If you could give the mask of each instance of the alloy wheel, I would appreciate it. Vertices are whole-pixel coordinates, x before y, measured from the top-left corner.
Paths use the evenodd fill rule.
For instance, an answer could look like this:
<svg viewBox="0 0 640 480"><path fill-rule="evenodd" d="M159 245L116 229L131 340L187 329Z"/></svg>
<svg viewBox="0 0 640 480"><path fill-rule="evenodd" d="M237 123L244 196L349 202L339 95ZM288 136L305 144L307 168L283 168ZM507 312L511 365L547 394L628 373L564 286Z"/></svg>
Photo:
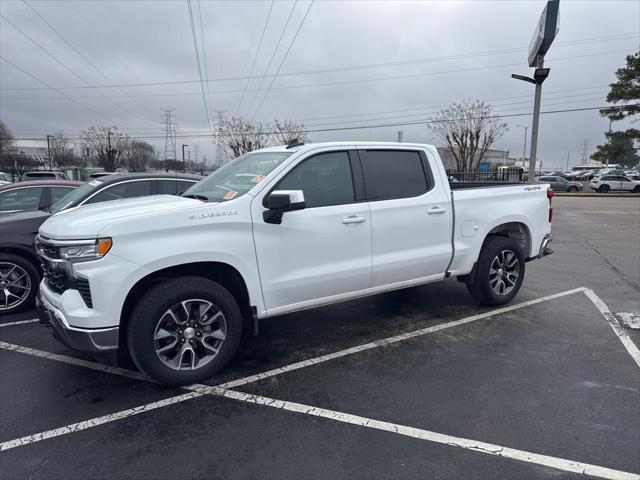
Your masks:
<svg viewBox="0 0 640 480"><path fill-rule="evenodd" d="M520 272L520 268L519 259L515 252L511 250L502 250L496 255L491 264L489 272L489 279L490 285L494 292L499 295L507 295L514 289L518 280Z"/></svg>
<svg viewBox="0 0 640 480"><path fill-rule="evenodd" d="M29 296L32 287L30 278L27 272L19 265L9 262L0 262L0 312L14 309L26 301Z"/></svg>
<svg viewBox="0 0 640 480"><path fill-rule="evenodd" d="M207 364L217 356L227 336L227 323L223 312L215 305L207 300L199 299L189 299L176 304L167 310L159 319L154 330L154 344L156 355L167 366L175 370L195 370Z"/></svg>

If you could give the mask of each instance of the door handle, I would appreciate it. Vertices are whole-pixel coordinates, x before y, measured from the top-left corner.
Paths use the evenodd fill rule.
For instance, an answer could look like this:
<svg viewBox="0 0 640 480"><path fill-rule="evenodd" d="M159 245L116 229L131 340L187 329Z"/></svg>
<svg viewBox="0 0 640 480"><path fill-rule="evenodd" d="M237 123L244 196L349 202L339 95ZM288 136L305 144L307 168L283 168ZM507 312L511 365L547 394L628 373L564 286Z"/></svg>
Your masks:
<svg viewBox="0 0 640 480"><path fill-rule="evenodd" d="M342 221L343 224L349 224L362 223L366 221L366 217L362 216L351 215L353 216L348 216L343 218Z"/></svg>
<svg viewBox="0 0 640 480"><path fill-rule="evenodd" d="M429 209L427 213L430 215L437 214L441 214L446 212L446 210L444 208L435 206Z"/></svg>

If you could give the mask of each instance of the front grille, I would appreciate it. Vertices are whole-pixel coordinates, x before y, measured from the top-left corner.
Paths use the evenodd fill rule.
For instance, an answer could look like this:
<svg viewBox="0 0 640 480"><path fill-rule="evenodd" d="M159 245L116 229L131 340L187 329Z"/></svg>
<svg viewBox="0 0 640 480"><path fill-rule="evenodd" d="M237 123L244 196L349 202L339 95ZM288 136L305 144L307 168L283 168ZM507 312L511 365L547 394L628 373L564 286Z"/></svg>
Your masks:
<svg viewBox="0 0 640 480"><path fill-rule="evenodd" d="M70 287L70 278L65 269L54 268L48 263L43 263L42 266L44 275L44 279L47 286L56 293L61 294Z"/></svg>
<svg viewBox="0 0 640 480"><path fill-rule="evenodd" d="M74 289L78 291L87 307L93 308L90 287L88 279L84 278L74 278L69 276L65 268L56 268L47 262L42 264L45 284L53 291L58 294L60 294L69 289Z"/></svg>

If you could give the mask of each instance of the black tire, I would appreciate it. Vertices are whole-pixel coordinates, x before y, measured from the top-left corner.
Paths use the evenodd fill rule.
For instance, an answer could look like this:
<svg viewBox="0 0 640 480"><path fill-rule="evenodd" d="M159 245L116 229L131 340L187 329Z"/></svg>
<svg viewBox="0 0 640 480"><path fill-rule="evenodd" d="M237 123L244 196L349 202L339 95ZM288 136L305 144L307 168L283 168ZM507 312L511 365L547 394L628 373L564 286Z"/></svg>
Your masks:
<svg viewBox="0 0 640 480"><path fill-rule="evenodd" d="M0 288L0 315L13 313L33 307L34 301L38 291L41 277L39 272L32 262L25 258L19 255L11 253L0 253ZM28 293L18 302L13 295L19 295L24 293L28 287ZM3 290L6 285L12 295L6 295ZM11 273L8 271L15 266ZM19 278L19 273L24 274ZM5 279L2 274L7 274ZM15 284L12 289L10 284Z"/></svg>
<svg viewBox="0 0 640 480"><path fill-rule="evenodd" d="M610 191L610 187L607 185L603 185L599 187L598 191L601 193L608 193Z"/></svg>
<svg viewBox="0 0 640 480"><path fill-rule="evenodd" d="M491 235L486 239L479 256L472 281L467 284L467 288L472 297L479 302L485 305L496 306L505 304L511 301L517 294L523 282L525 271L525 259L518 244L514 241L505 237ZM505 292L501 294L492 288L492 281L495 280L495 274L491 273L492 265L498 258L501 252L511 252L517 260L517 277L514 281L509 278L509 274L506 275L508 281L513 281L511 288L507 293L505 286ZM501 275L498 282L506 283ZM510 257L512 262L514 258Z"/></svg>
<svg viewBox="0 0 640 480"><path fill-rule="evenodd" d="M177 386L200 382L211 377L225 366L237 351L242 335L243 322L241 313L235 298L222 286L210 280L199 277L185 276L166 281L152 288L142 297L133 310L126 333L128 351L135 365L145 374L166 385ZM225 337L220 345L217 353L204 365L194 368L186 370L182 370L182 356L177 370L167 365L156 351L156 334L161 322L166 321L168 311L186 301L196 299L214 304L217 311L222 312L222 318L225 323ZM177 341L183 342L184 347L189 348L184 342L186 338L196 342L193 347L207 353L201 346L204 341L204 336L199 339L193 336L194 328L190 329L191 337L187 336L188 325L184 324L184 335L172 335ZM196 354L192 349L190 355L192 359ZM175 347L181 347L177 342Z"/></svg>
<svg viewBox="0 0 640 480"><path fill-rule="evenodd" d="M573 186L572 186L568 188L568 192L573 193L574 193L578 191L577 187Z"/></svg>

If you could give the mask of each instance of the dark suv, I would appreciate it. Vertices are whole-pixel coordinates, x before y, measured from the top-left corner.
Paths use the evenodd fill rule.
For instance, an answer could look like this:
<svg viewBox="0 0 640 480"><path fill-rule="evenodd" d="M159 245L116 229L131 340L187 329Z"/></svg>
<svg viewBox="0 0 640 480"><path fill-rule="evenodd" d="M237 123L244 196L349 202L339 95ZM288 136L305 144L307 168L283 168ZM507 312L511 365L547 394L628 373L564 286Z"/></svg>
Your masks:
<svg viewBox="0 0 640 480"><path fill-rule="evenodd" d="M92 180L79 186L62 197L49 207L38 210L4 214L0 216L0 285L0 315L17 311L32 305L41 279L41 269L40 262L34 249L34 240L40 225L50 216L63 210L106 201L151 195L164 194L177 195L202 179L201 176L189 174L145 174L111 175Z"/></svg>

